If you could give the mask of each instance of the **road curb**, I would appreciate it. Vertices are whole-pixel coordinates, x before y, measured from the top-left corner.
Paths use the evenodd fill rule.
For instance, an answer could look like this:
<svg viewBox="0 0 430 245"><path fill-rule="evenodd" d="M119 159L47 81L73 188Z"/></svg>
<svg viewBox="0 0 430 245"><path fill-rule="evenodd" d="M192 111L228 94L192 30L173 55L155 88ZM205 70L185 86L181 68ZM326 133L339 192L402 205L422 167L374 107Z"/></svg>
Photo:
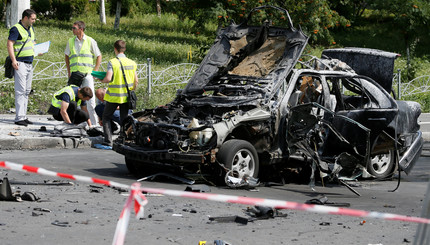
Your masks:
<svg viewBox="0 0 430 245"><path fill-rule="evenodd" d="M0 150L26 150L24 149L33 150L37 149L58 148L70 149L77 148L91 148L95 144L100 141L97 137L85 138L71 138L53 137L47 138L49 137L33 137L29 138L22 138L0 139Z"/></svg>
<svg viewBox="0 0 430 245"><path fill-rule="evenodd" d="M424 142L430 142L430 132L422 132L422 135Z"/></svg>
<svg viewBox="0 0 430 245"><path fill-rule="evenodd" d="M100 144L104 141L102 136L94 137L77 138L71 137L67 138L59 137L52 137L46 136L44 137L25 137L17 138L19 137L4 138L0 139L0 150L32 150L54 148L72 149L75 148L90 148L94 147L94 144ZM423 132L422 135L425 144L430 144L430 132ZM423 149L424 151L428 149Z"/></svg>
<svg viewBox="0 0 430 245"><path fill-rule="evenodd" d="M53 120L51 115L28 115L29 119L35 123L26 127L20 127L14 124L15 115L11 114L0 114L0 150L25 150L55 148L71 149L76 148L89 148L94 147L94 144L100 144L104 141L102 136L95 137L73 138L65 138L51 135L51 133L56 125L60 125L62 122ZM423 140L426 145L430 144L430 130L424 123L421 127ZM423 113L421 116L425 122L430 121L430 120L425 118L430 117L430 113ZM429 148L425 146L422 152L430 152ZM41 130L43 126L46 130ZM113 135L113 139L118 136Z"/></svg>

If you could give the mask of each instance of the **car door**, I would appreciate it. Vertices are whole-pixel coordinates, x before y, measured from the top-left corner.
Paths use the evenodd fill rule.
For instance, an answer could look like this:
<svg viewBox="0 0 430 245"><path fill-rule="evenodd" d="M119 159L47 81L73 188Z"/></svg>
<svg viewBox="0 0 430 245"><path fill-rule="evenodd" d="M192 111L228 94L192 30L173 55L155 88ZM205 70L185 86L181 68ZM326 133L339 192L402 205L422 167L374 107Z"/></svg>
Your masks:
<svg viewBox="0 0 430 245"><path fill-rule="evenodd" d="M326 78L330 87L330 93L336 100L336 104L333 116L329 120L333 128L331 128L324 146L324 154L330 156L338 155L339 153L344 151L357 155L364 164L368 160L373 143L381 133L395 117L397 113L397 107L395 102L382 88L367 77L357 76L328 76ZM337 134L340 134L347 142L343 141Z"/></svg>

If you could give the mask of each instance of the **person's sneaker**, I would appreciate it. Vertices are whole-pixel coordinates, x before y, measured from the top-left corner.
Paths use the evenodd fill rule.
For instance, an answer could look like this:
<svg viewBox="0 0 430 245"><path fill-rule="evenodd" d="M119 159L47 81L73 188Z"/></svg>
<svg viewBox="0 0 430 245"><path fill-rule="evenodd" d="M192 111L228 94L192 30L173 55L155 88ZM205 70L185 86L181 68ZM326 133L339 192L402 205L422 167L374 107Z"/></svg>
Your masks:
<svg viewBox="0 0 430 245"><path fill-rule="evenodd" d="M16 121L15 124L21 126L28 126L28 123L24 120L20 120L22 121Z"/></svg>
<svg viewBox="0 0 430 245"><path fill-rule="evenodd" d="M33 122L29 121L28 118L24 120L27 124L33 124Z"/></svg>

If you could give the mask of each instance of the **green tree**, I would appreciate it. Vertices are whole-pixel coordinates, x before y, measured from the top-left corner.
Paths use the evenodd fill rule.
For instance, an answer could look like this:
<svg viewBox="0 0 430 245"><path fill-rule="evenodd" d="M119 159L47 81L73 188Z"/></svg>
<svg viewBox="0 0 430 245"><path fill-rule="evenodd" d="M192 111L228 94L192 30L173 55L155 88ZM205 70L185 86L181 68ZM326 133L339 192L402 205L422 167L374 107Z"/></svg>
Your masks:
<svg viewBox="0 0 430 245"><path fill-rule="evenodd" d="M351 25L349 21L331 8L328 0L254 0L250 1L244 0L214 0L210 1L202 0L189 0L183 1L172 2L176 13L182 18L188 18L196 21L196 28L202 28L206 22L219 20L226 24L233 20L237 23L243 21L247 17L249 12L256 7L266 5L270 5L284 8L288 11L295 27L300 25L310 37L311 41L326 44L334 44L334 39L329 31L338 28L345 28ZM288 20L288 16L281 12L268 9L260 10L253 14L255 19L260 20L270 19L274 25L280 25L287 24Z"/></svg>
<svg viewBox="0 0 430 245"><path fill-rule="evenodd" d="M391 0L388 5L386 1L380 0L374 3L372 7L376 10L383 12L390 16L393 28L400 30L403 35L403 39L406 47L408 79L413 79L414 73L409 71L413 70L411 63L411 57L415 56L415 49L420 42L430 38L429 32L430 18L430 2L427 0Z"/></svg>
<svg viewBox="0 0 430 245"><path fill-rule="evenodd" d="M363 15L365 11L370 5L369 0L331 0L330 3L329 3L332 9L340 13L341 15L350 20L353 21L363 16Z"/></svg>

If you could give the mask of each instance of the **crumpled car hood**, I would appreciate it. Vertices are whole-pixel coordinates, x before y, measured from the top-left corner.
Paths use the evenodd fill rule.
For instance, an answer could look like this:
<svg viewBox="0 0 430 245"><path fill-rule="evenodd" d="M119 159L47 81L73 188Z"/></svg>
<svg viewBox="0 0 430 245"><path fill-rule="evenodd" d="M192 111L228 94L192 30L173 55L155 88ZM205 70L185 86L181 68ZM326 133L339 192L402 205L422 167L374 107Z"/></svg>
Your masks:
<svg viewBox="0 0 430 245"><path fill-rule="evenodd" d="M210 86L212 82L224 77L250 77L256 80L262 79L263 83L273 87L273 83L278 82L279 78L284 78L291 70L298 60L303 50L307 43L308 37L299 29L295 29L293 26L286 28L270 26L267 23L262 26L249 26L246 21L238 25L234 24L219 30L214 43L198 69L182 92L183 96L201 94L205 91L205 86Z"/></svg>

